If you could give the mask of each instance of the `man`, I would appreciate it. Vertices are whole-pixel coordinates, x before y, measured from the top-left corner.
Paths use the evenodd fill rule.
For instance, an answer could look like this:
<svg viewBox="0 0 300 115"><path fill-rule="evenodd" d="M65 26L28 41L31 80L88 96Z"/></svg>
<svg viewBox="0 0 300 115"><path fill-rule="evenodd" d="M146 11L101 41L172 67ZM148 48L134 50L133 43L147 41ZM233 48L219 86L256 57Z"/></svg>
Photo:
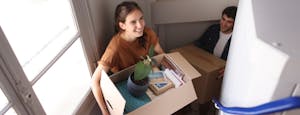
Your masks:
<svg viewBox="0 0 300 115"><path fill-rule="evenodd" d="M201 37L200 39L196 41L195 45L213 54L218 57L222 58L223 60L227 60L228 51L229 51L230 44L233 28L236 15L237 7L235 6L232 6L225 8L222 13L222 17L220 21L220 24L217 24L211 25Z"/></svg>

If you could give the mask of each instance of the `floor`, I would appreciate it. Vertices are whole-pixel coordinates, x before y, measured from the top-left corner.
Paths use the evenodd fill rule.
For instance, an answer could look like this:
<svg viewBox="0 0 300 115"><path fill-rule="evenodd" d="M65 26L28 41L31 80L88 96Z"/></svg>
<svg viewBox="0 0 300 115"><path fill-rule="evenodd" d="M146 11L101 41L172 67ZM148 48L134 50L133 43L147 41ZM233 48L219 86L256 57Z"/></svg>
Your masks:
<svg viewBox="0 0 300 115"><path fill-rule="evenodd" d="M212 102L208 102L204 104L199 104L196 102L194 102L190 104L181 109L173 114L174 115L217 115L217 110L215 108L213 103Z"/></svg>

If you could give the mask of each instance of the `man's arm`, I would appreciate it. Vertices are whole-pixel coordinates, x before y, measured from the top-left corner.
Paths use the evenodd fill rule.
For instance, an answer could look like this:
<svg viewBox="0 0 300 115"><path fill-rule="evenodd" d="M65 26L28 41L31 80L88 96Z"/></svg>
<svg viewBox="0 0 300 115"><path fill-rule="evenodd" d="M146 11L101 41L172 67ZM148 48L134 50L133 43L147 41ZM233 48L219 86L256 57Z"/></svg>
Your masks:
<svg viewBox="0 0 300 115"><path fill-rule="evenodd" d="M215 24L213 25L211 25L198 40L196 40L194 44L198 47L203 49L209 52L212 52L214 47L214 43L217 38L214 37L218 37L219 27L219 25Z"/></svg>
<svg viewBox="0 0 300 115"><path fill-rule="evenodd" d="M195 45L201 48L204 48L206 44L206 43L208 40L210 36L209 34L210 28L209 28L203 33L205 34L201 34L203 35L197 40L196 39Z"/></svg>

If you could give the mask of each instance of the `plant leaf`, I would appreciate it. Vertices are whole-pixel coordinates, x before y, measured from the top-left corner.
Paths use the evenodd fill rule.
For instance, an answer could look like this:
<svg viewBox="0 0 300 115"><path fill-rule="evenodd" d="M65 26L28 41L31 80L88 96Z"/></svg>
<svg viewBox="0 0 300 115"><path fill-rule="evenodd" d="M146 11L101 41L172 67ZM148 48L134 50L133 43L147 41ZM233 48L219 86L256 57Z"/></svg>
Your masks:
<svg viewBox="0 0 300 115"><path fill-rule="evenodd" d="M154 55L154 47L155 46L151 45L148 53L149 57L153 57Z"/></svg>
<svg viewBox="0 0 300 115"><path fill-rule="evenodd" d="M143 63L141 60L140 62L139 62L135 65L134 78L136 80L141 80L147 77L148 75L151 71L151 66Z"/></svg>

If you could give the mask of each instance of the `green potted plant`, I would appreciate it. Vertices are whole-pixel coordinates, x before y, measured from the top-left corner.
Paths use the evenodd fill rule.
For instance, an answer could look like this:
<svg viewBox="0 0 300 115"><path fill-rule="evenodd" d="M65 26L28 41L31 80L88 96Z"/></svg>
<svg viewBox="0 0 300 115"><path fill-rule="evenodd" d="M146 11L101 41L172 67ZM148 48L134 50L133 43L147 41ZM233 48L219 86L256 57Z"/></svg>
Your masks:
<svg viewBox="0 0 300 115"><path fill-rule="evenodd" d="M136 97L140 96L145 93L149 85L149 80L148 76L149 74L152 70L152 60L151 58L154 54L154 48L152 44L151 46L148 53L149 54L144 57L142 57L143 60L138 62L135 66L134 71L128 78L127 84L127 88L130 94Z"/></svg>

